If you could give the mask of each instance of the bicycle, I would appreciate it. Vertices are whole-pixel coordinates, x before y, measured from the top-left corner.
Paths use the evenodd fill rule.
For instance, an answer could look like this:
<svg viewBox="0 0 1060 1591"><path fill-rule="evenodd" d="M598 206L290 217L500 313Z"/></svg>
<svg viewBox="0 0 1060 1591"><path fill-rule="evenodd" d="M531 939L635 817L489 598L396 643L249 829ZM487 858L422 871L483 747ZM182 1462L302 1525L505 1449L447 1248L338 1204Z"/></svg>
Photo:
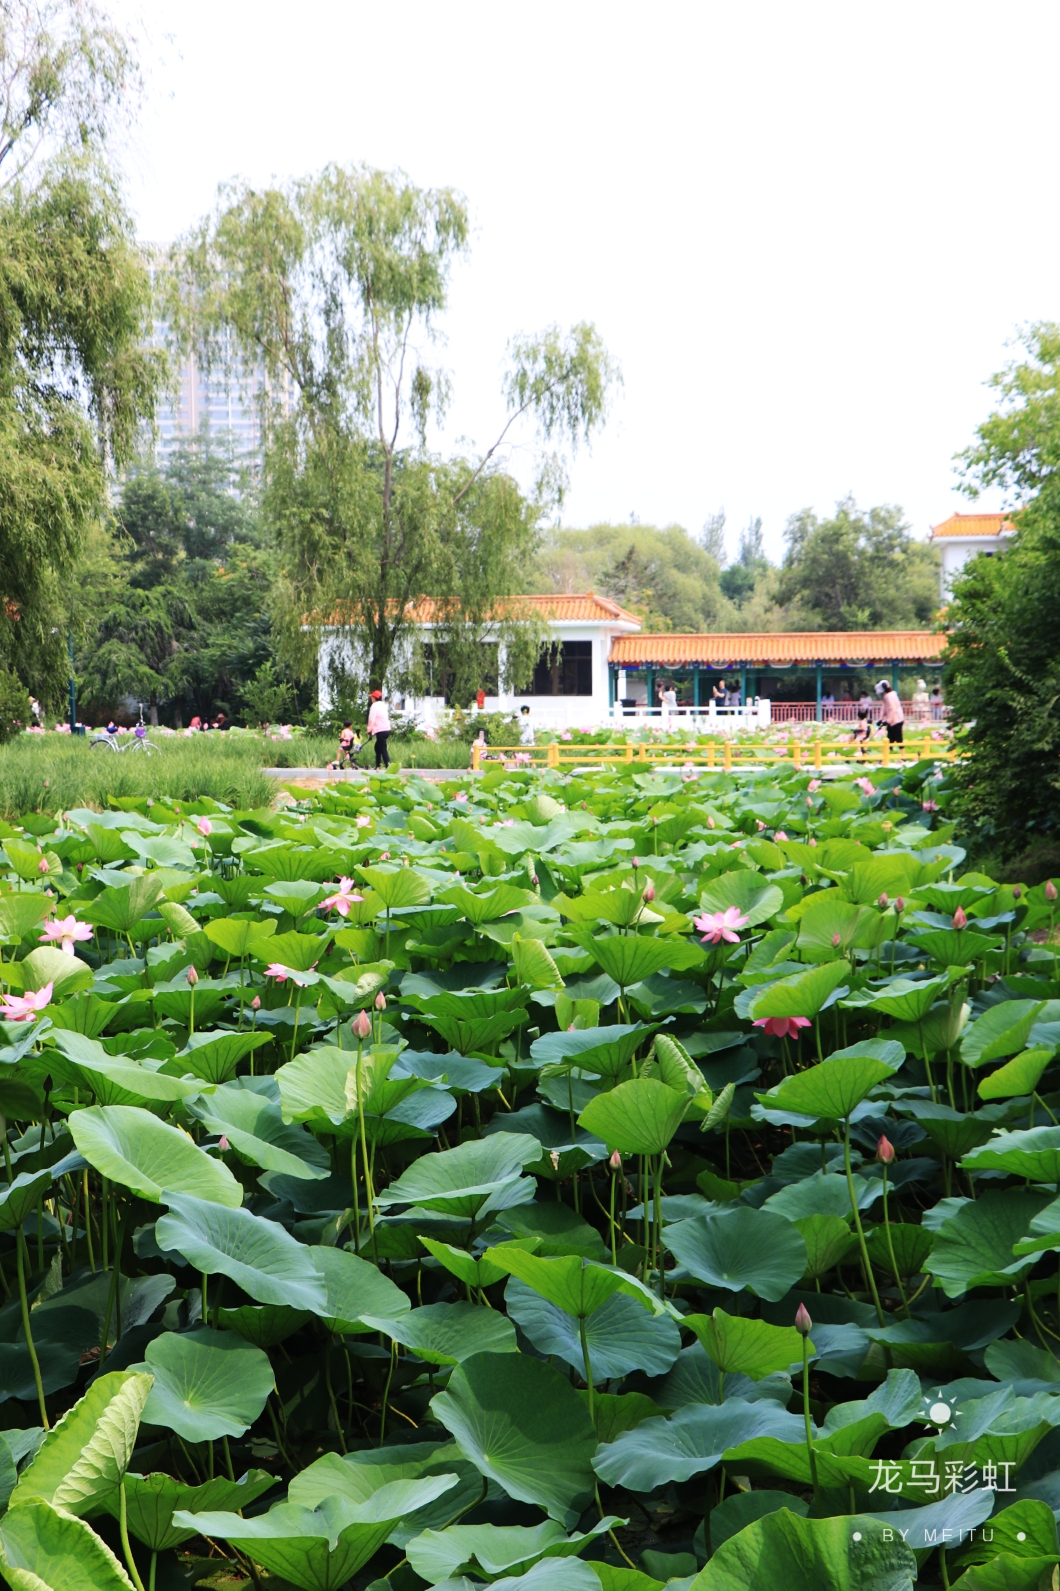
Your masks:
<svg viewBox="0 0 1060 1591"><path fill-rule="evenodd" d="M105 730L94 736L90 742L91 747L104 746L117 753L140 750L147 754L155 753L160 749L148 739L148 729L144 722L141 708L139 723L134 729L134 738L123 744L119 742L116 733Z"/></svg>

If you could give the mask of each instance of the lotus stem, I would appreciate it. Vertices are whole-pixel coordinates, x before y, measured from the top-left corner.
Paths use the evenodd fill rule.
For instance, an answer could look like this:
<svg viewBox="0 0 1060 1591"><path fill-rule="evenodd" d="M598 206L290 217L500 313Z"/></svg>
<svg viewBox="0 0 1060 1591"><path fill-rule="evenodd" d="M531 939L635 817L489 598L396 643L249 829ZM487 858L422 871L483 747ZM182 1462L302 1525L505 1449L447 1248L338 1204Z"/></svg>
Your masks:
<svg viewBox="0 0 1060 1591"><path fill-rule="evenodd" d="M886 1323L869 1257L854 1186L850 1155L850 1124L848 1115L844 1120L844 1164L852 1212L858 1238L862 1261L868 1283L872 1294L879 1325L882 1329Z"/></svg>
<svg viewBox="0 0 1060 1591"><path fill-rule="evenodd" d="M584 1371L588 1392L588 1410L590 1419L595 1425L594 1408L594 1389L591 1363L587 1340L586 1328L584 1315L579 1315L579 1329L583 1358Z"/></svg>
<svg viewBox="0 0 1060 1591"><path fill-rule="evenodd" d="M897 1287L904 1307L908 1314L908 1305L896 1262L889 1220L888 1199L888 1179L886 1162L882 1162L883 1180L883 1204L885 1232L888 1252Z"/></svg>
<svg viewBox="0 0 1060 1591"><path fill-rule="evenodd" d="M16 1230L16 1251L20 1300L23 1328L30 1357L39 1404L42 1425L46 1431L50 1430L39 1362L32 1334L25 1276L25 1260L24 1256L25 1240L21 1223Z"/></svg>
<svg viewBox="0 0 1060 1591"><path fill-rule="evenodd" d="M820 1507L821 1495L813 1437L813 1425L810 1411L808 1338L803 1334L802 1340L803 1374L803 1409L810 1470L815 1503Z"/></svg>

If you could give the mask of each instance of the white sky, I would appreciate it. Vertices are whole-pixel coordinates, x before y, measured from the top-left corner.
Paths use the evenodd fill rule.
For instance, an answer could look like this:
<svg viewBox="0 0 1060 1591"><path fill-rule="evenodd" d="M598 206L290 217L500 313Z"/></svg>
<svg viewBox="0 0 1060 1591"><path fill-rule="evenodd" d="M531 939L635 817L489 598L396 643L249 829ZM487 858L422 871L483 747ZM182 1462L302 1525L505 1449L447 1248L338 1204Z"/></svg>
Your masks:
<svg viewBox="0 0 1060 1591"><path fill-rule="evenodd" d="M1012 354L1008 344L1020 324L1060 315L1060 211L1053 201L1059 127L1048 71L1060 45L1060 7L1034 0L892 0L891 5L677 1L657 8L614 0L365 4L363 0L141 0L150 90L129 166L132 198L144 238L171 239L211 206L219 181L238 175L257 183L312 171L329 160L403 167L418 183L462 189L475 219L474 251L455 274L444 358L455 380L450 432L487 444L501 423L500 378L507 337L557 321L595 320L626 380L606 432L574 464L565 524L629 518L698 527L713 509L726 508L731 551L748 516L760 513L774 558L787 514L808 505L825 514L849 490L864 504L899 502L918 533L962 506L951 463L991 403L982 382Z"/></svg>

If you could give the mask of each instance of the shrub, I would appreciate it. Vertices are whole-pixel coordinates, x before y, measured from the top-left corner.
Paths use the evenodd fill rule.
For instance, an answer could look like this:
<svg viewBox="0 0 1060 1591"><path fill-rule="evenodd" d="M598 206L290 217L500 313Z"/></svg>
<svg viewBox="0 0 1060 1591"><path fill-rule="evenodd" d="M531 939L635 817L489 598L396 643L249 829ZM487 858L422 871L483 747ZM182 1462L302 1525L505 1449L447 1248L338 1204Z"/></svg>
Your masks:
<svg viewBox="0 0 1060 1591"><path fill-rule="evenodd" d="M0 744L10 741L30 723L32 714L29 694L15 675L0 668Z"/></svg>

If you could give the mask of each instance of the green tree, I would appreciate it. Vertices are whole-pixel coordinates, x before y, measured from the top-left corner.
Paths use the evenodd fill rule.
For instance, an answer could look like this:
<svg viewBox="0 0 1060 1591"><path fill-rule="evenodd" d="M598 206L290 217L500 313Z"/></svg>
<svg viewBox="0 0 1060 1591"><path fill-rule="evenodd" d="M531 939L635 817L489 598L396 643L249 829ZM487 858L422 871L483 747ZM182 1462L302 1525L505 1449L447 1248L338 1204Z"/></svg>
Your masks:
<svg viewBox="0 0 1060 1591"><path fill-rule="evenodd" d="M1060 665L1056 645L1056 619L1060 601L1060 325L1045 323L1032 326L1023 337L1027 358L1013 363L991 379L1000 405L978 428L976 442L960 458L966 489L973 497L985 487L1001 488L1010 501L1024 504L1013 516L1017 536L1001 557L973 557L953 583L953 597L947 608L946 695L956 720L963 725L962 743L967 757L954 771L959 815L985 848L1007 857L1056 839L1060 815Z"/></svg>
<svg viewBox="0 0 1060 1591"><path fill-rule="evenodd" d="M150 285L121 197L106 164L108 132L136 75L127 43L101 12L77 0L53 0L49 3L0 8L0 344L0 660L54 701L66 673L64 631L87 629L92 617L73 598L76 571L106 508L108 472L131 457L139 428L151 416L161 360L146 349Z"/></svg>
<svg viewBox="0 0 1060 1591"><path fill-rule="evenodd" d="M82 689L88 704L107 712L125 695L148 701L153 723L161 711L181 722L186 714L211 715L221 705L233 716L248 681L266 664L275 662L268 603L276 577L275 555L265 546L256 511L234 462L206 436L176 451L161 469L146 466L129 475L116 510L115 575L97 611L96 629L84 653Z"/></svg>
<svg viewBox="0 0 1060 1591"><path fill-rule="evenodd" d="M438 330L453 264L467 249L468 223L465 202L450 189L419 190L401 174L331 166L316 176L264 192L241 186L223 192L218 208L174 254L172 314L178 338L210 362L235 353L267 375L264 513L279 545L283 570L274 601L286 655L308 675L324 628L346 644L332 655L365 687L410 683L418 670L413 619L427 599L433 601L434 638L456 676L468 671L487 637L506 643L509 683L525 681L538 654L540 633L505 607L535 549L541 508L562 498L566 476L561 448L587 440L604 419L616 372L591 324L512 340L505 389L509 418L492 446L477 458L442 458L427 447L428 423L445 413L449 379L424 358ZM535 501L527 501L501 465L503 445L521 419L536 421L539 440Z"/></svg>
<svg viewBox="0 0 1060 1591"><path fill-rule="evenodd" d="M738 607L743 607L753 595L763 576L767 575L771 567L764 553L764 540L761 517L751 519L740 535L737 558L722 574L720 584L723 594Z"/></svg>
<svg viewBox="0 0 1060 1591"><path fill-rule="evenodd" d="M930 625L938 604L938 554L928 544L915 541L899 507L885 504L862 512L850 496L838 503L834 517L822 520L808 509L790 517L785 531L787 547L777 591L777 602L790 605L793 620L806 629L849 630L880 628L921 628Z"/></svg>
<svg viewBox="0 0 1060 1591"><path fill-rule="evenodd" d="M661 528L637 524L615 525L603 523L584 529L556 529L549 534L537 563L524 572L524 590L598 590L634 612L649 631L696 631L726 627L731 610L720 591L718 561L680 525Z"/></svg>

